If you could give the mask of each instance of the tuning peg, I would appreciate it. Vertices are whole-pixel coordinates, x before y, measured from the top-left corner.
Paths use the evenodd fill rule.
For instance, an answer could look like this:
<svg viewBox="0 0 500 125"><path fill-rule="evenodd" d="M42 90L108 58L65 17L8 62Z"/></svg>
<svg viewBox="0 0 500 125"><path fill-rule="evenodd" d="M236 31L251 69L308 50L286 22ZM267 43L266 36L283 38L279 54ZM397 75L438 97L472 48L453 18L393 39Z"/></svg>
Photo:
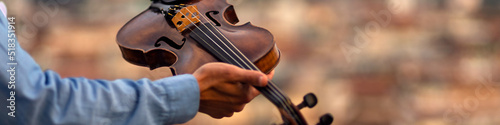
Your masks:
<svg viewBox="0 0 500 125"><path fill-rule="evenodd" d="M313 93L310 93L306 94L303 98L303 102L301 103L297 106L299 109L299 110L307 106L309 108L310 108L314 107L317 103L318 101L316 97Z"/></svg>
<svg viewBox="0 0 500 125"><path fill-rule="evenodd" d="M334 117L329 113L326 114L321 117L320 118L320 122L316 124L319 125L331 125L333 123Z"/></svg>

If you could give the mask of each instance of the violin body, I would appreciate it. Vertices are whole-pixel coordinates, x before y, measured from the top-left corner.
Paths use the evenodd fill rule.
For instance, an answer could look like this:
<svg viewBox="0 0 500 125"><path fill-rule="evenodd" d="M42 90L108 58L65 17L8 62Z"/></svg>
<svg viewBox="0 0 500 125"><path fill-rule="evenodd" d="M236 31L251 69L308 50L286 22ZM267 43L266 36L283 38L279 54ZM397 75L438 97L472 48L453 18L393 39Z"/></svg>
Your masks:
<svg viewBox="0 0 500 125"><path fill-rule="evenodd" d="M138 16L129 21L119 32L117 36L117 41L122 52L124 59L133 64L144 66L154 69L160 67L170 67L173 74L179 74L192 73L198 68L204 64L211 62L218 62L220 61L197 43L193 38L189 37L187 33L178 32L177 28L173 25L171 21L165 19L164 15L152 9L147 9ZM269 73L278 63L280 55L279 51L275 44L272 34L267 30L248 23L241 25L234 25L239 22L232 5L227 4L225 0L202 0L185 4L198 5L204 5L197 8L201 12L205 12L204 15L209 17L209 21L215 24L220 24L219 29L232 43L264 73ZM168 5L162 5L160 6L168 7Z"/></svg>

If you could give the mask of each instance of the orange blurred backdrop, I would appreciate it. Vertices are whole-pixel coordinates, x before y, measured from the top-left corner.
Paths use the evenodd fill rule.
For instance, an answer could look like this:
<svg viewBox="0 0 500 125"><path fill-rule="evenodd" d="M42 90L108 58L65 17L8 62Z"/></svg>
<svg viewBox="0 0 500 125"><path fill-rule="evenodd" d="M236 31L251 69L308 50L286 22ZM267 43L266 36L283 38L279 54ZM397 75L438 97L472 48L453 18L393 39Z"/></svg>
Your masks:
<svg viewBox="0 0 500 125"><path fill-rule="evenodd" d="M228 0L234 7L241 23L251 22L272 32L282 53L281 61L276 70L275 81L292 99L297 104L302 101L302 96L309 92L315 93L319 99L318 105L311 109L302 110L309 123L316 123L323 113L332 113L335 117L334 125L453 125L457 124L472 125L500 125L500 98L499 94L500 52L500 2L495 0ZM130 64L123 59L115 38L118 31L126 22L150 6L150 0L7 0L8 16L14 16L17 20L16 29L20 45L30 53L43 69L54 70L64 77L86 77L94 79L111 79L125 78L134 79L145 78L155 79L170 76L169 69L163 68L151 71L147 68ZM280 122L279 112L262 95L246 106L244 110L230 118L212 119L207 115L199 113L193 120L184 124L271 124Z"/></svg>

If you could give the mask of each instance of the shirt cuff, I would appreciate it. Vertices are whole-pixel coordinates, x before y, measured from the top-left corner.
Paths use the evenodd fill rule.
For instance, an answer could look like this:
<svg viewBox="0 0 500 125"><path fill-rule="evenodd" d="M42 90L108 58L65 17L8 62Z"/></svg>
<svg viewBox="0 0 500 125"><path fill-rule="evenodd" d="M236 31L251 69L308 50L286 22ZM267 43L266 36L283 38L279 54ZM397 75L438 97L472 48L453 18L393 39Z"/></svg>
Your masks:
<svg viewBox="0 0 500 125"><path fill-rule="evenodd" d="M173 77L169 77L161 79L155 81L154 80L155 84L159 84L163 86L168 94L167 95L165 102L170 110L165 113L167 119L166 123L173 123L175 124L184 123L190 120L195 116L198 111L199 106L200 94L198 83L195 77L189 74L184 75L180 75Z"/></svg>

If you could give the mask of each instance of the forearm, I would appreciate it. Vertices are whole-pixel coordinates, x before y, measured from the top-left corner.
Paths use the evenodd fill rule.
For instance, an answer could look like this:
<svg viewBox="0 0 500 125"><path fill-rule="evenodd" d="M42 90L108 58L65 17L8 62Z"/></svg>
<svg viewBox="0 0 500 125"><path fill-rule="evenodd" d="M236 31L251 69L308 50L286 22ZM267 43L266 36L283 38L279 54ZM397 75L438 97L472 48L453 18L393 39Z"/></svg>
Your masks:
<svg viewBox="0 0 500 125"><path fill-rule="evenodd" d="M113 81L99 80L92 80L84 78L62 78L53 71L42 71L33 59L25 51L20 48L16 40L15 43L15 59L16 65L9 66L8 53L7 20L2 16L0 19L1 23L0 30L0 100L6 100L11 98L10 91L14 92L14 103L15 109L4 108L11 104L7 102L0 103L0 110L2 114L0 116L0 124L111 124L129 123L132 124L158 124L165 123L169 124L185 122L196 114L199 103L199 89L196 79L191 75L186 75L161 79L153 82L146 79L135 81L125 79L121 79ZM6 71L10 69L14 67L15 84L9 84L12 75ZM15 85L15 88L9 88L9 85ZM7 114L12 111L12 116Z"/></svg>
<svg viewBox="0 0 500 125"><path fill-rule="evenodd" d="M91 80L83 78L72 78L60 79L58 75L51 71L45 71L46 78L39 81L46 81L36 88L37 93L31 92L23 92L17 95L18 102L29 102L27 103L18 103L17 108L18 115L30 120L22 122L46 123L47 124L109 124L107 123L120 124L128 123L131 124L154 124L169 123L169 124L185 122L193 117L197 112L199 101L199 92L193 91L198 89L196 81L191 75L186 75L162 79L158 81L152 82L146 79L135 81L125 79L121 79L113 81L97 80ZM21 89L26 86L19 86L17 90Z"/></svg>

